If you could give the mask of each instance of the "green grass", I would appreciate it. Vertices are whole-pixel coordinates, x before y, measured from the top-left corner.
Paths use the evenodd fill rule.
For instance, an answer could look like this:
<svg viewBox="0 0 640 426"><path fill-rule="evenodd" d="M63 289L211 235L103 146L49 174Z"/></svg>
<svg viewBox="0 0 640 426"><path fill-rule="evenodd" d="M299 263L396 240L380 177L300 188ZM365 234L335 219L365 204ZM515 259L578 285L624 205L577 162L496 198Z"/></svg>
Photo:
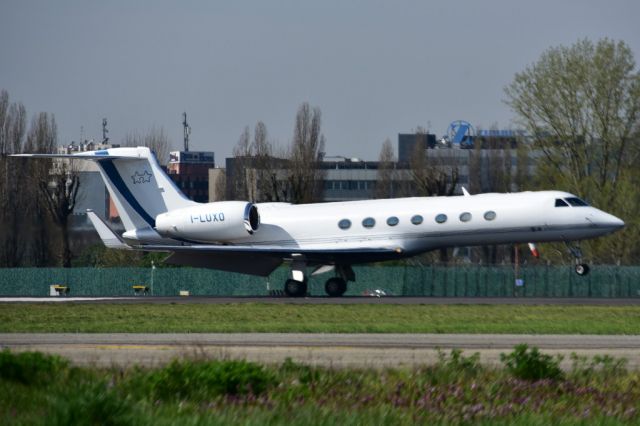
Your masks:
<svg viewBox="0 0 640 426"><path fill-rule="evenodd" d="M470 305L304 305L282 304L232 304L218 305L196 304L44 304L0 304L0 332L236 332L393 333L503 333L526 334L640 334L640 306L566 306Z"/></svg>
<svg viewBox="0 0 640 426"><path fill-rule="evenodd" d="M563 378L533 381L515 378L507 369L482 367L474 356L444 354L436 365L410 369L336 369L305 366L286 361L281 366L263 366L242 361L182 360L160 368L103 369L74 367L56 357L15 354L3 350L0 354L0 364L32 370L33 381L21 381L0 367L0 424L25 425L134 425L213 424L236 425L344 425L482 424L526 425L565 424L637 424L640 420L640 372L604 366L594 369L577 365ZM54 374L47 368L57 364Z"/></svg>

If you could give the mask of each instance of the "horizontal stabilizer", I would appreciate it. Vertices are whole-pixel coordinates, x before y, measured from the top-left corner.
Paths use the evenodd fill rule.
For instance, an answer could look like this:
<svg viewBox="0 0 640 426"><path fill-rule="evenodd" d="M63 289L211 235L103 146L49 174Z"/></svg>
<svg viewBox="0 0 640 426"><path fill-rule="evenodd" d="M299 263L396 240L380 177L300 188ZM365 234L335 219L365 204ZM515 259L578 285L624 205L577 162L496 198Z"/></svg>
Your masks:
<svg viewBox="0 0 640 426"><path fill-rule="evenodd" d="M118 249L131 249L131 247L125 243L107 226L105 222L100 219L94 211L90 209L87 210L87 215L95 228L104 244L107 248Z"/></svg>
<svg viewBox="0 0 640 426"><path fill-rule="evenodd" d="M129 160L139 160L139 157L130 156L130 155L125 156L119 155L109 155L105 154L101 155L91 154L13 154L12 157L18 157L41 158L52 158L73 159L92 160L97 161L114 159ZM99 151L93 151L96 152L101 152Z"/></svg>

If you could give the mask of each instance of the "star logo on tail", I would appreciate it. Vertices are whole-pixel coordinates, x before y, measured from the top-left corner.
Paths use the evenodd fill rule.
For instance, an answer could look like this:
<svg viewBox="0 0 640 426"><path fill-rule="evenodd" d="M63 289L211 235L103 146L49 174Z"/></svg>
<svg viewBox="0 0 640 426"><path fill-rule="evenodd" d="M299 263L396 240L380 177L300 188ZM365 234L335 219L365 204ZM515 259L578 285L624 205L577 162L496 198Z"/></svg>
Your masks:
<svg viewBox="0 0 640 426"><path fill-rule="evenodd" d="M141 173L137 171L131 176L133 181L133 184L139 184L146 183L150 182L150 180L152 176L153 175L146 170L145 169L143 173Z"/></svg>

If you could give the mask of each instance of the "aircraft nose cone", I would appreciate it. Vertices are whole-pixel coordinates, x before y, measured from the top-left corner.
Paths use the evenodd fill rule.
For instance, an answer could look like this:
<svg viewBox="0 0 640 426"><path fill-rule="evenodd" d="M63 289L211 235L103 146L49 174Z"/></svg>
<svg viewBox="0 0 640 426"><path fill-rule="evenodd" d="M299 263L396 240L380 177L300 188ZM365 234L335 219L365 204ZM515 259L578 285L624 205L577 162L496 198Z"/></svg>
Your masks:
<svg viewBox="0 0 640 426"><path fill-rule="evenodd" d="M600 221L601 225L611 229L616 230L623 228L625 226L625 222L619 218L613 215L606 213L604 213L600 219Z"/></svg>
<svg viewBox="0 0 640 426"><path fill-rule="evenodd" d="M613 216L612 222L612 226L616 228L617 229L623 228L625 226L625 222L619 218Z"/></svg>

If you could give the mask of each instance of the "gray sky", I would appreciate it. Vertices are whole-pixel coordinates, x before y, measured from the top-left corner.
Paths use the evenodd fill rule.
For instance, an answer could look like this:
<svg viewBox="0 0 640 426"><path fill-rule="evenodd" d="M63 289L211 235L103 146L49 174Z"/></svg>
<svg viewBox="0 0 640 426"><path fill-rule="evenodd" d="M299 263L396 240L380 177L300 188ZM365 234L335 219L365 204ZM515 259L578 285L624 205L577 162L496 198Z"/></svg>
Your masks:
<svg viewBox="0 0 640 426"><path fill-rule="evenodd" d="M176 148L182 147L181 113L186 109L192 129L191 150L215 150L217 163L229 155L245 125L254 125L259 119L266 123L271 140L282 146L290 143L296 109L304 100L322 109L327 154L377 159L383 139L390 138L395 146L398 132L407 132L420 125L441 136L452 120L463 119L481 127L513 128L511 111L503 103L503 87L550 46L569 45L584 37L594 40L604 37L626 41L640 62L640 2L636 0L540 0L523 2L513 0L387 1L331 0L313 1L98 1L2 0L0 7L0 87L8 90L13 101L22 101L30 114L44 110L56 114L60 144L79 139L82 125L87 137L101 138L101 118L108 117L111 141L118 142L130 131L144 132L154 125L164 127Z"/></svg>

